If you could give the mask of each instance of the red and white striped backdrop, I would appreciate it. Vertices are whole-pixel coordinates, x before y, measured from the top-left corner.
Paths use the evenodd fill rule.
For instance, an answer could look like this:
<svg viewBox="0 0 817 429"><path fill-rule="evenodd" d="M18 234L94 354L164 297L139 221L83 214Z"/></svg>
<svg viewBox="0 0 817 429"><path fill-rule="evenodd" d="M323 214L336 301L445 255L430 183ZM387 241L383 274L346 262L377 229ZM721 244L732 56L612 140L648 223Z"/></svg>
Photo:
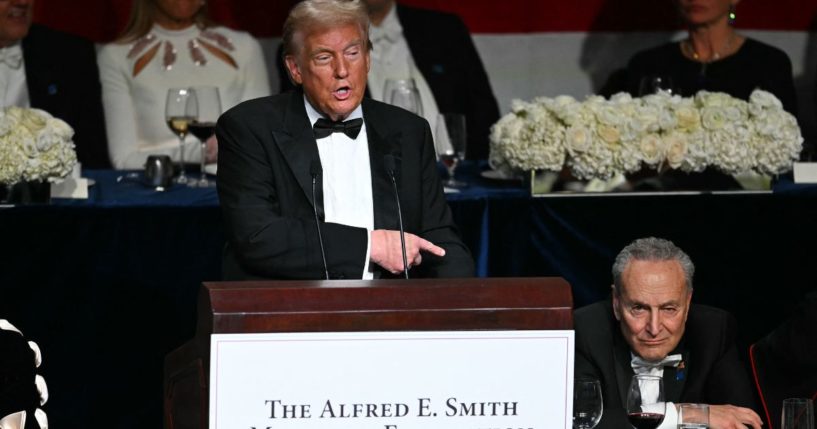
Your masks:
<svg viewBox="0 0 817 429"><path fill-rule="evenodd" d="M472 32L503 111L507 110L511 99L546 95L569 94L579 97L594 92L611 71L624 66L634 52L679 36L679 26L671 0L403 0L405 4L453 12L461 15ZM739 5L737 26L742 33L779 47L788 53L792 60L800 104L801 122L807 135L817 135L815 124L815 82L817 78L817 0L743 0ZM99 43L112 40L123 26L130 8L130 0L39 0L35 5L35 21L89 38ZM247 30L263 41L268 62L272 63L279 40L281 24L294 0L208 0L214 17L220 22L232 27ZM275 67L270 67L272 83L277 82Z"/></svg>

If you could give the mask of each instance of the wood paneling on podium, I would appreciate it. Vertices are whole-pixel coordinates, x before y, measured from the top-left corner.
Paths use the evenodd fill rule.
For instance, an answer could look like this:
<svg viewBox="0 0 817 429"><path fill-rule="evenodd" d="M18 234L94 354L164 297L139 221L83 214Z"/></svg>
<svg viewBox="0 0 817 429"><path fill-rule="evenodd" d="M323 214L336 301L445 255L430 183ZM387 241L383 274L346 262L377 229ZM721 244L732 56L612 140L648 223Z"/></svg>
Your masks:
<svg viewBox="0 0 817 429"><path fill-rule="evenodd" d="M568 330L573 328L571 288L562 278L475 278L460 279L289 281L204 283L199 295L197 332L195 338L167 356L165 363L165 427L169 429L207 428L208 420L208 391L210 334L299 332L405 331L508 330Z"/></svg>

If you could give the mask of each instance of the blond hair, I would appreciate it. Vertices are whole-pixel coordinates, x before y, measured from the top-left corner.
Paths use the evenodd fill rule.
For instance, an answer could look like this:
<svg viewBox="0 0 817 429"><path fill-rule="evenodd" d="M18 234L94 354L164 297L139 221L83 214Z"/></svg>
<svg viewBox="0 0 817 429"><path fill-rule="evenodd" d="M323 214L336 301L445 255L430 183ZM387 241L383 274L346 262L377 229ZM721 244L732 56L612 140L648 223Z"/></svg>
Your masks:
<svg viewBox="0 0 817 429"><path fill-rule="evenodd" d="M371 43L369 39L369 17L364 4L359 0L305 0L296 4L291 10L283 26L283 56L294 55L300 48L300 40L296 41L296 35L304 36L303 33L323 29L337 28L346 25L357 25L360 29L365 38L367 49L371 49Z"/></svg>
<svg viewBox="0 0 817 429"><path fill-rule="evenodd" d="M122 43L132 42L144 36L149 33L154 24L156 14L158 13L156 4L156 0L134 0L132 6L128 21L125 28L117 39L117 42ZM201 6L194 16L193 19L195 25L202 29L214 26L216 24L209 18L207 2L203 2Z"/></svg>

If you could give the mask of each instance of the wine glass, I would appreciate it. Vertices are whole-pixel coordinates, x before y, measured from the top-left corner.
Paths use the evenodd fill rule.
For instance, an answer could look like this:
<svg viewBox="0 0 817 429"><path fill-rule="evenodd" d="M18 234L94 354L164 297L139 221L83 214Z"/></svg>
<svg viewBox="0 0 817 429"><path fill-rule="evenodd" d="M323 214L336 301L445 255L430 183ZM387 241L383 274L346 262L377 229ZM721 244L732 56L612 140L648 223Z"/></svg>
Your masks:
<svg viewBox="0 0 817 429"><path fill-rule="evenodd" d="M180 168L180 172L176 182L182 184L187 184L189 181L185 171L184 148L185 138L188 132L190 123L194 120L197 115L197 104L195 99L195 95L189 88L170 88L167 93L166 99L165 118L168 125L172 132L178 136L180 144L180 153L179 158Z"/></svg>
<svg viewBox="0 0 817 429"><path fill-rule="evenodd" d="M413 78L403 79L396 79L390 78L385 81L383 89L383 101L390 102L392 95L393 91L398 88L403 88L416 89L416 84Z"/></svg>
<svg viewBox="0 0 817 429"><path fill-rule="evenodd" d="M603 413L603 402L600 382L595 379L578 378L574 381L573 402L573 429L593 429L599 422Z"/></svg>
<svg viewBox="0 0 817 429"><path fill-rule="evenodd" d="M684 403L686 404L680 404L678 419L678 429L705 429L709 428L709 406L706 404Z"/></svg>
<svg viewBox="0 0 817 429"><path fill-rule="evenodd" d="M673 80L670 76L656 75L649 75L642 77L639 83L639 96L644 96L654 94L662 91L672 95L674 92Z"/></svg>
<svg viewBox="0 0 817 429"><path fill-rule="evenodd" d="M664 399L664 392L663 379L657 376L638 374L633 376L629 389L627 399L627 409L628 419L631 425L636 429L655 429L661 424L664 418L666 407Z"/></svg>
<svg viewBox="0 0 817 429"><path fill-rule="evenodd" d="M438 115L435 132L435 149L441 162L444 164L448 171L448 180L444 182L444 186L452 188L459 188L466 187L467 183L455 180L455 172L458 165L465 156L466 144L466 131L465 116L457 113L443 113Z"/></svg>
<svg viewBox="0 0 817 429"><path fill-rule="evenodd" d="M781 429L814 429L814 413L812 399L804 398L789 398L784 399L781 420Z"/></svg>
<svg viewBox="0 0 817 429"><path fill-rule="evenodd" d="M188 112L193 119L189 126L189 130L201 143L201 158L200 165L201 169L199 181L191 182L191 186L206 187L214 186L215 182L208 180L205 173L206 151L207 141L214 135L216 122L221 113L221 105L218 87L206 86L201 87L195 87L190 90L195 94L196 108Z"/></svg>
<svg viewBox="0 0 817 429"><path fill-rule="evenodd" d="M422 117L423 111L418 90L409 88L395 88L392 92L390 104L400 107Z"/></svg>

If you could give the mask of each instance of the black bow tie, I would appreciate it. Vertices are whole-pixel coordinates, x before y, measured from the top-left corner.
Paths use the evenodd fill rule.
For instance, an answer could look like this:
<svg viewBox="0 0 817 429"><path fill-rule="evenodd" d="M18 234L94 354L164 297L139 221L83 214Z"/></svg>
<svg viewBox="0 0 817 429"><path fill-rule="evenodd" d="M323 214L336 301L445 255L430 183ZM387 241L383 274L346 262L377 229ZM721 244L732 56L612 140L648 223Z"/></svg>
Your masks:
<svg viewBox="0 0 817 429"><path fill-rule="evenodd" d="M335 132L340 132L345 134L352 139L356 139L361 129L363 122L363 118L354 119L343 122L334 122L323 118L319 118L314 125L313 128L314 135L316 139L326 138Z"/></svg>

